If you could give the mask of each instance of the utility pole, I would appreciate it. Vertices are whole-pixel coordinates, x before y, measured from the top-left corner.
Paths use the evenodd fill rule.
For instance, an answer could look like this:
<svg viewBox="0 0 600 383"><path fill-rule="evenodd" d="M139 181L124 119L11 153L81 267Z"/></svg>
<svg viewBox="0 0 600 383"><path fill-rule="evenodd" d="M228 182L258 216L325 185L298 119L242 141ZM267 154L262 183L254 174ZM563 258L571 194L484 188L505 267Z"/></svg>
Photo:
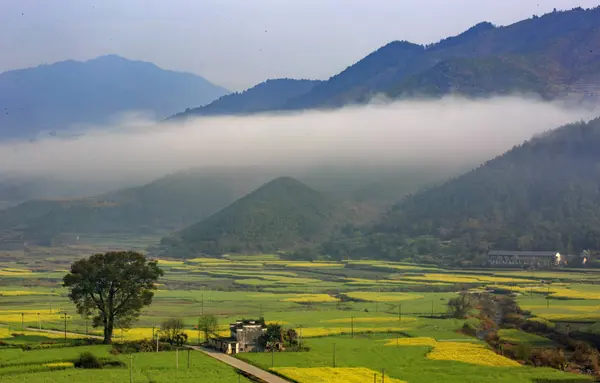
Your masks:
<svg viewBox="0 0 600 383"><path fill-rule="evenodd" d="M37 315L38 319L38 327L40 331L41 329L41 325L40 314L38 311Z"/></svg>
<svg viewBox="0 0 600 383"><path fill-rule="evenodd" d="M179 360L178 356L179 352L178 354L179 349L180 348L176 347L176 368L178 371L178 358Z"/></svg>
<svg viewBox="0 0 600 383"><path fill-rule="evenodd" d="M336 366L336 345L337 344L333 343L333 368L337 367Z"/></svg>
<svg viewBox="0 0 600 383"><path fill-rule="evenodd" d="M22 319L21 324L22 324L21 328L22 327L21 329L23 332L24 328L24 314L22 311L21 315Z"/></svg>
<svg viewBox="0 0 600 383"><path fill-rule="evenodd" d="M351 316L351 337L354 338L354 316Z"/></svg>
<svg viewBox="0 0 600 383"><path fill-rule="evenodd" d="M158 354L159 350L159 337L157 333L156 340L156 351Z"/></svg>
<svg viewBox="0 0 600 383"><path fill-rule="evenodd" d="M189 371L190 367L190 351L192 350L188 349L187 352L188 350L187 355L187 368Z"/></svg>
<svg viewBox="0 0 600 383"><path fill-rule="evenodd" d="M202 291L201 296L201 314L204 315L204 294Z"/></svg>
<svg viewBox="0 0 600 383"><path fill-rule="evenodd" d="M398 319L401 323L402 317L402 304L399 304L398 309Z"/></svg>
<svg viewBox="0 0 600 383"><path fill-rule="evenodd" d="M155 336L155 325L153 325L152 328L152 340L154 340Z"/></svg>
<svg viewBox="0 0 600 383"><path fill-rule="evenodd" d="M129 371L130 379L130 383L133 383L132 366L132 362L133 356L131 353L129 356Z"/></svg>
<svg viewBox="0 0 600 383"><path fill-rule="evenodd" d="M274 347L273 345L271 349L272 361L272 369L274 366Z"/></svg>
<svg viewBox="0 0 600 383"><path fill-rule="evenodd" d="M435 316L434 315L434 302L432 299L431 304L431 317Z"/></svg>
<svg viewBox="0 0 600 383"><path fill-rule="evenodd" d="M64 319L64 336L65 344L67 341L67 313L65 312L63 313Z"/></svg>

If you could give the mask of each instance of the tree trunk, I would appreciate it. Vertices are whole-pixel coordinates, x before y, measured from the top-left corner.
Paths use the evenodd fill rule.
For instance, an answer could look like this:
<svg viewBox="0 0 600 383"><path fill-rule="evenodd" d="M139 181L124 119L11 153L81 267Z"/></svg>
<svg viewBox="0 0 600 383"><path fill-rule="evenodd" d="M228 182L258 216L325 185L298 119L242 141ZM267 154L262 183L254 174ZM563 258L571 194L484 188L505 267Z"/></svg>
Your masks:
<svg viewBox="0 0 600 383"><path fill-rule="evenodd" d="M111 344L112 342L112 338L113 334L114 324L112 319L109 319L104 325L104 335L103 344Z"/></svg>

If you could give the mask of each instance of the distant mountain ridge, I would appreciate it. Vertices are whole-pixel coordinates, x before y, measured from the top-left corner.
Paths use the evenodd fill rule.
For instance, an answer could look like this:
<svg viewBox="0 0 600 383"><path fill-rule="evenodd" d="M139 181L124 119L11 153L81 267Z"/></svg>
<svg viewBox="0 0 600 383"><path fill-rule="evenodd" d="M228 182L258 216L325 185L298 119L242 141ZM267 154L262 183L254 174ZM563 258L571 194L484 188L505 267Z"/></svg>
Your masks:
<svg viewBox="0 0 600 383"><path fill-rule="evenodd" d="M498 27L488 22L479 23L460 34L426 46L415 44L405 41L392 41L327 80L317 84L308 91L290 98L281 105L273 105L269 111L290 111L308 109L325 109L369 102L374 96L383 95L390 99L421 97L434 98L454 94L470 97L484 97L514 93L533 93L547 99L560 98L569 98L576 102L589 99L600 101L600 6L593 9L574 8L568 11L557 11L518 22L511 25ZM249 114L253 111L240 106L251 100L239 98L239 107L230 110L232 114Z"/></svg>
<svg viewBox="0 0 600 383"><path fill-rule="evenodd" d="M322 82L317 80L300 80L284 78L282 79L272 79L268 80L242 92L237 92L223 96L207 105L196 108L189 109L184 112L174 115L169 119L177 119L186 117L226 115L247 114L256 113L281 108L289 100L306 93Z"/></svg>
<svg viewBox="0 0 600 383"><path fill-rule="evenodd" d="M64 131L71 127L110 123L119 114L127 112L140 112L149 113L159 119L165 118L187 107L206 104L219 97L229 93L229 91L193 74L164 70L151 63L140 61L132 61L116 55L109 55L82 62L70 60L52 64L0 73L0 139L13 138L34 138L38 133L49 134L56 131Z"/></svg>

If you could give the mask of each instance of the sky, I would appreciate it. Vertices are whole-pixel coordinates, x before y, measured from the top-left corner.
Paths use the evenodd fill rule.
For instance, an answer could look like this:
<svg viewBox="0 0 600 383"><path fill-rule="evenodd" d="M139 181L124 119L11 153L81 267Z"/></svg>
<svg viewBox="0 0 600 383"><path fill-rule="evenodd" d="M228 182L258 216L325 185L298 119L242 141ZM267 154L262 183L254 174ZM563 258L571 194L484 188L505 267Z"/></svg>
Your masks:
<svg viewBox="0 0 600 383"><path fill-rule="evenodd" d="M395 40L404 40L423 44L436 42L443 38L458 34L481 21L489 21L497 25L505 25L556 9L569 9L579 6L586 8L598 6L597 0L317 0L44 0L1 0L0 8L0 72L70 59L85 60L108 54L117 54L127 58L152 62L166 69L195 73L231 90L242 90L270 78L290 77L295 78L327 79L386 43Z"/></svg>

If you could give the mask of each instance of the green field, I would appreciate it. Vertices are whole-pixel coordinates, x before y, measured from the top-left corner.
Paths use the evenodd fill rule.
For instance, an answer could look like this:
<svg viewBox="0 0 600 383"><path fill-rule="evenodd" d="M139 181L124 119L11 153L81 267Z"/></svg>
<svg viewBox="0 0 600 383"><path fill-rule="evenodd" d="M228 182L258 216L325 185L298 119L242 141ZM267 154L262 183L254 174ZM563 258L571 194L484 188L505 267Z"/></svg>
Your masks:
<svg viewBox="0 0 600 383"><path fill-rule="evenodd" d="M597 272L568 271L450 270L421 265L375 261L323 262L282 262L274 254L256 257L204 258L189 260L162 260L158 263L165 271L165 277L160 280L153 304L145 309L134 328L115 330L114 341L149 338L165 318L178 317L185 319L190 344L204 340L193 327L200 315L208 313L217 315L223 334L227 334L227 324L237 319L264 316L266 320L296 329L310 351L269 354L239 354L242 358L265 369L275 368L275 372L309 383L311 374L332 374L334 346L339 374L367 374L384 369L386 378L409 382L531 382L544 380L585 379L589 377L546 368L536 368L510 364L515 362L492 353L481 341L458 332L466 320L443 319L449 301L459 290L470 289L476 291L488 288L517 294L517 302L532 315L559 323L565 322L590 326L600 320L600 287L590 283L597 280ZM48 367L43 364L71 361L86 347L92 347L95 353L130 363L127 355L107 355L105 346L66 347L24 352L13 347L46 344L56 347L65 344L64 335L36 333L32 329L65 331L91 335L100 333L76 313L60 281L74 259L92 253L93 245L75 248L34 250L27 259L12 252L0 256L0 340L4 345L0 352L0 381L45 381L82 380L89 372L64 366ZM237 381L237 373L232 369L197 352L193 352L192 367L175 369L174 355L162 352L157 354L134 354L134 381L196 380L202 377L222 381ZM554 347L549 339L516 330L501 330L500 338L511 344L527 343L536 347ZM94 372L94 378L104 382L129 379L128 368L120 367ZM479 354L501 359L498 365L483 365L473 362L487 359ZM66 345L82 343L77 336L68 335ZM402 339L423 340L423 345L406 345ZM476 355L468 360L461 359L460 355Z"/></svg>

